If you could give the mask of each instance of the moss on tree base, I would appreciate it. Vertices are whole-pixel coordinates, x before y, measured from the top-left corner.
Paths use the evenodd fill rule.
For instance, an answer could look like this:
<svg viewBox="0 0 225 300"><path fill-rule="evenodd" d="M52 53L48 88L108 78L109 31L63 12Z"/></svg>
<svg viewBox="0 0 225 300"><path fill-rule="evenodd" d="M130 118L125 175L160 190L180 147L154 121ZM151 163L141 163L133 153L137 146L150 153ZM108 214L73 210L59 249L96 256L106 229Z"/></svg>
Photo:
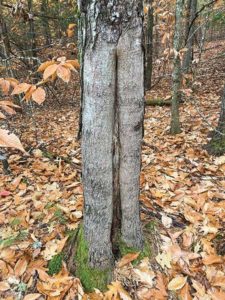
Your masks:
<svg viewBox="0 0 225 300"><path fill-rule="evenodd" d="M212 138L212 139L209 143L209 144L205 146L205 148L208 152L208 153L212 155L219 156L223 155L225 152L225 138L221 138L217 137L219 138Z"/></svg>
<svg viewBox="0 0 225 300"><path fill-rule="evenodd" d="M96 288L102 291L106 290L108 285L112 280L113 269L108 268L108 269L103 270L95 268L91 268L89 265L88 250L88 244L84 236L84 231L82 225L75 234L75 245L74 242L74 238L71 238L72 243L71 247L75 248L73 256L73 261L75 265L75 274L80 280L86 292L92 292ZM115 258L118 259L129 253L141 252L139 256L132 264L136 265L145 257L152 257L152 249L150 241L151 237L152 230L152 226L146 226L144 230L145 234L145 241L144 246L142 251L133 247L129 247L119 236L117 241L118 257Z"/></svg>
<svg viewBox="0 0 225 300"><path fill-rule="evenodd" d="M91 292L96 288L102 291L104 291L107 289L107 285L111 282L112 276L112 270L110 269L101 270L96 268L91 268L88 263L88 245L84 237L84 234L83 227L80 227L76 242L75 262L76 268L76 276L80 279L82 284L84 288L87 292Z"/></svg>

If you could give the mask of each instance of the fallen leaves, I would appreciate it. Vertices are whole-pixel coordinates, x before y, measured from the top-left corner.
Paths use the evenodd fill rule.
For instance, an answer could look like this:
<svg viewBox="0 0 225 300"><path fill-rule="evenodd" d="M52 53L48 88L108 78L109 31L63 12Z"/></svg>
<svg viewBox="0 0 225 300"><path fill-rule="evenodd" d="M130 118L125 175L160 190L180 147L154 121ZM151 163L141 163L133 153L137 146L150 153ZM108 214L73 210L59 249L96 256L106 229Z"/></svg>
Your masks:
<svg viewBox="0 0 225 300"><path fill-rule="evenodd" d="M129 253L126 255L119 261L118 266L119 268L123 268L122 267L137 259L140 253Z"/></svg>
<svg viewBox="0 0 225 300"><path fill-rule="evenodd" d="M187 279L187 277L179 276L174 278L169 282L168 286L168 290L174 291L182 289L186 283Z"/></svg>
<svg viewBox="0 0 225 300"><path fill-rule="evenodd" d="M0 147L6 147L15 148L20 150L25 153L27 153L26 152L21 143L19 139L15 134L11 133L7 130L1 129L0 127Z"/></svg>

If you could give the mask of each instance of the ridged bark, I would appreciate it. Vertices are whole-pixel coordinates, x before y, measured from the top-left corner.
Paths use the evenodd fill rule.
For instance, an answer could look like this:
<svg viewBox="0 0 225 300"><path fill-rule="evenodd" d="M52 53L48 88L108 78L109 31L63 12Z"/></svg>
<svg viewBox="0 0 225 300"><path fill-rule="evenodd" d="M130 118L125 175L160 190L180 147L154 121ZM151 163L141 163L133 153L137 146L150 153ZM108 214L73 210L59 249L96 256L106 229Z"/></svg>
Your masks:
<svg viewBox="0 0 225 300"><path fill-rule="evenodd" d="M83 72L83 99L82 144L84 196L85 201L84 210L84 232L89 248L89 262L91 267L103 269L112 266L114 260L112 251L115 240L115 236L121 233L121 237L128 245L141 250L143 246L143 240L139 212L139 184L144 103L144 73L143 22L143 9L141 0L114 0L108 1L91 0L81 1L80 7L85 20L85 34Z"/></svg>
<svg viewBox="0 0 225 300"><path fill-rule="evenodd" d="M145 88L146 90L150 90L152 85L152 73L153 65L152 67L153 61L153 34L154 20L153 5L153 0L148 0L147 2L148 6L147 23L145 33Z"/></svg>
<svg viewBox="0 0 225 300"><path fill-rule="evenodd" d="M174 58L174 65L172 77L173 79L173 94L172 98L171 115L171 134L177 134L181 132L179 114L179 109L181 81L182 74L181 65L181 60L179 51L181 50L182 44L182 21L184 4L184 0L177 0L176 3L176 19L175 24L174 43L173 47L175 51Z"/></svg>

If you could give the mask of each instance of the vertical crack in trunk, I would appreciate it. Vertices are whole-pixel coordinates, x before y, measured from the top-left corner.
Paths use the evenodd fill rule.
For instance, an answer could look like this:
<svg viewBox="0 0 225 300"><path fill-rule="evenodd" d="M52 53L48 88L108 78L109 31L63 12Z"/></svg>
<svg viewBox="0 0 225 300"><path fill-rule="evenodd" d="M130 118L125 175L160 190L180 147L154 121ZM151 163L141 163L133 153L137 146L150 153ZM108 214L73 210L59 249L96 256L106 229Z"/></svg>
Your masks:
<svg viewBox="0 0 225 300"><path fill-rule="evenodd" d="M120 148L119 125L119 107L117 91L118 83L118 59L117 50L115 50L115 62L116 60L115 69L115 89L114 112L114 122L113 145L113 220L111 234L111 238L113 250L113 253L116 255L118 252L117 239L118 241L118 234L120 233L121 225L121 210L120 187L120 178L119 174L120 164Z"/></svg>

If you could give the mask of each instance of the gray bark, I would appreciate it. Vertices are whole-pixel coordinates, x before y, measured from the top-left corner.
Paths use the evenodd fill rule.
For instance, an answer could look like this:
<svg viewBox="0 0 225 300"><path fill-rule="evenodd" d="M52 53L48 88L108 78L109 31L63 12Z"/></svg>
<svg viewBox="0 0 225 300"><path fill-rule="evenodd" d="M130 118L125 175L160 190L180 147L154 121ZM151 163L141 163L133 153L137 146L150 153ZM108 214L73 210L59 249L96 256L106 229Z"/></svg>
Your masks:
<svg viewBox="0 0 225 300"><path fill-rule="evenodd" d="M81 1L80 6L86 21L83 74L83 99L82 144L84 196L85 200L84 215L84 225L85 237L89 246L89 259L91 267L106 268L113 265L112 243L114 235L120 226L122 238L129 246L141 249L143 245L143 240L139 212L139 184L144 103L144 57L142 40L143 36L143 9L141 0L114 0L105 2L98 0L91 0L87 1Z"/></svg>
<svg viewBox="0 0 225 300"><path fill-rule="evenodd" d="M153 0L148 0L147 3L149 6L147 18L147 24L145 34L145 50L146 48L145 55L145 88L146 90L150 90L151 89L152 81L152 73L153 53L153 33L154 19L153 8L152 3L153 5Z"/></svg>
<svg viewBox="0 0 225 300"><path fill-rule="evenodd" d="M171 115L171 134L177 134L181 132L179 116L179 106L181 82L182 73L181 66L181 59L179 53L182 47L182 21L184 4L184 0L176 0L176 19L175 24L174 43L173 47L175 51L174 64L173 72L172 76L173 80L173 94L172 98Z"/></svg>
<svg viewBox="0 0 225 300"><path fill-rule="evenodd" d="M32 57L37 57L36 42L36 38L34 22L33 9L33 0L28 0L29 20L28 18L29 24L29 30L28 34L30 41L31 58ZM33 65L36 65L37 61L35 60L33 60Z"/></svg>
<svg viewBox="0 0 225 300"><path fill-rule="evenodd" d="M11 50L10 40L9 39L7 26L2 13L2 9L1 4L2 6L2 0L0 0L0 37L2 42L1 49L2 47L2 52L4 56L4 58L8 58L10 56Z"/></svg>
<svg viewBox="0 0 225 300"><path fill-rule="evenodd" d="M193 24L193 20L195 19L197 8L197 0L191 0L190 7L189 6L190 11L189 15L188 13L189 20L188 32L187 36L187 40L186 44L187 50L184 57L183 68L183 69L186 73L190 72L190 70L193 58L193 49L194 45L195 33L196 27L194 22ZM189 27L190 26L191 24L191 27Z"/></svg>

